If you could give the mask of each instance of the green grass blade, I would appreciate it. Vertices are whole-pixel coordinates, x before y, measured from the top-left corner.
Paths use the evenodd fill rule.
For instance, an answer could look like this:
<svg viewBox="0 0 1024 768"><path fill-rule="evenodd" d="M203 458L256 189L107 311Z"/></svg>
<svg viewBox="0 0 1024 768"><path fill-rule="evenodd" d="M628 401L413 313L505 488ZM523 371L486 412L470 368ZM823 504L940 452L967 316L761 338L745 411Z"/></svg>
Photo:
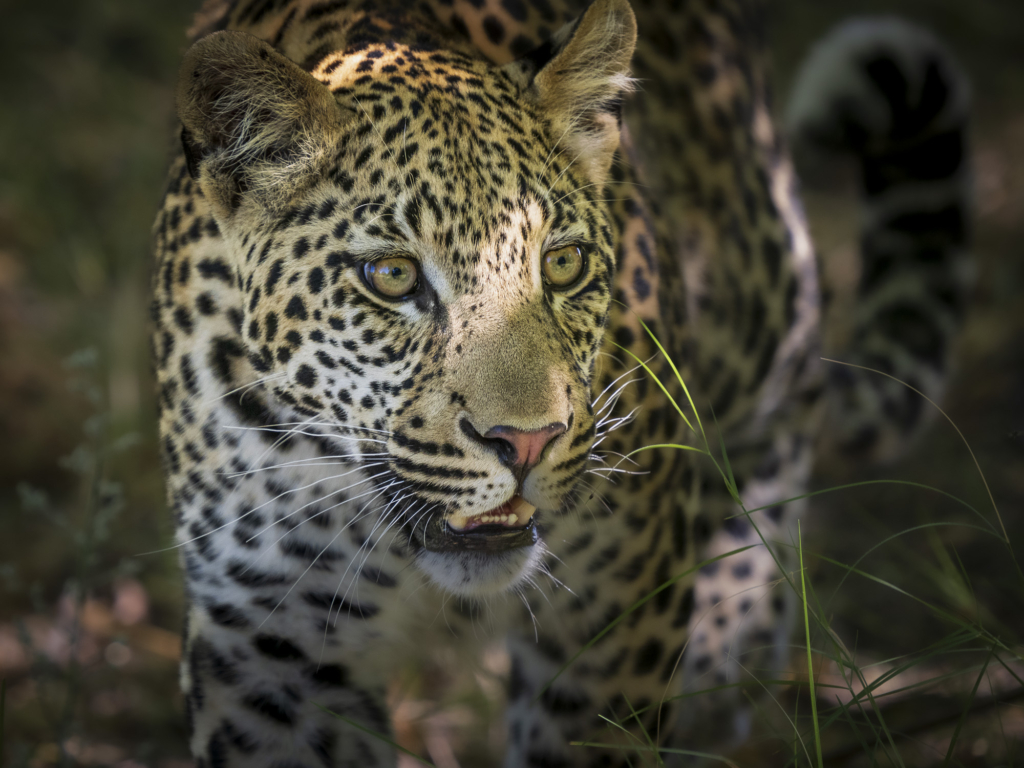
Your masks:
<svg viewBox="0 0 1024 768"><path fill-rule="evenodd" d="M961 627L971 626L956 616L947 612L923 599L916 596L904 589L886 580L824 555L818 554L814 557L826 562L884 586L924 606L938 615Z"/></svg>
<svg viewBox="0 0 1024 768"><path fill-rule="evenodd" d="M921 530L942 527L963 527L998 537L995 533L980 527L963 523L933 522L909 527L888 536L870 547L854 561L852 568L856 569L863 560L876 550L888 543L910 533ZM847 571L834 590L839 591L851 571Z"/></svg>
<svg viewBox="0 0 1024 768"><path fill-rule="evenodd" d="M726 765L732 768L740 768L737 764L723 756L715 754L677 748L661 747L656 751L665 753L698 757L717 761ZM640 748L618 744L583 741L571 741L570 746L590 747L621 751L628 750L634 750L647 751Z"/></svg>
<svg viewBox="0 0 1024 768"><path fill-rule="evenodd" d="M841 713L845 715L849 728L855 735L862 748L862 753L866 755L870 754L869 748L867 743L863 738L860 731L851 715L848 706L839 704L839 708L841 709ZM874 729L874 724L867 720L866 722L871 731L877 745L879 736L878 732Z"/></svg>
<svg viewBox="0 0 1024 768"><path fill-rule="evenodd" d="M873 692L891 679L922 663L923 658L915 658L902 666L878 677L870 683L859 693L852 693L852 685L847 688L852 694L851 700L845 704L836 705L842 708L847 708L855 704L859 706L867 697L869 692ZM953 670L949 672L922 680L875 695L876 701L890 696L897 696L919 688L937 685L943 682L959 677L971 668L967 667ZM822 731L827 730L838 718L842 713L838 712L829 715L823 720ZM863 669L857 669L858 677L863 679ZM976 653L976 648L971 650Z"/></svg>
<svg viewBox="0 0 1024 768"><path fill-rule="evenodd" d="M630 350L615 342L611 341L610 343L624 352L634 359L652 378L668 399L688 428L696 434L689 420L683 412L678 404L658 377L650 368L645 361L642 360Z"/></svg>
<svg viewBox="0 0 1024 768"><path fill-rule="evenodd" d="M638 725L648 746L648 749L652 751L655 756L658 766L664 766L664 763L660 756L659 749L643 724L639 716L628 697L624 695L623 697L631 713L631 719L634 719Z"/></svg>
<svg viewBox="0 0 1024 768"><path fill-rule="evenodd" d="M681 385L693 412L702 436L705 434L696 408L683 378L676 367L673 361L655 335L641 318L637 316L638 321L650 337L665 358L672 370L677 380Z"/></svg>
<svg viewBox="0 0 1024 768"><path fill-rule="evenodd" d="M313 702L315 706L324 712L373 737L391 746L401 753L414 759L420 763L431 768L436 768L434 764L410 750L403 747L388 737L362 725L315 702Z"/></svg>
<svg viewBox="0 0 1024 768"><path fill-rule="evenodd" d="M641 598L610 622L567 661L543 687L535 696L534 701L537 702L556 680L585 652L609 632L630 614L639 608L658 594L677 582L708 564L724 559L752 548L755 545L748 545L703 561L677 574Z"/></svg>
<svg viewBox="0 0 1024 768"><path fill-rule="evenodd" d="M903 766L903 762L896 747L895 740L887 725L883 714L874 697L872 688L882 684L882 680L876 680L870 686L860 668L855 665L851 654L847 666L854 671L863 688L870 706L878 720L885 738L884 743L879 734L879 744L886 744L892 750L892 759L898 766ZM804 577L802 546L802 541L798 541L799 555L801 566L801 589L805 611L807 611L806 584ZM827 633L838 644L838 638L823 619L818 619L819 623L825 628ZM811 695L812 717L817 721L817 698ZM820 724L815 726L816 745L820 737ZM807 644L809 648L809 625L808 618L805 612L805 623L808 635ZM812 669L810 651L808 651L808 670ZM819 768L821 760L819 756Z"/></svg>
<svg viewBox="0 0 1024 768"><path fill-rule="evenodd" d="M990 648L988 654L976 679L970 694L952 735L943 764L943 768L945 768L949 765L959 734L966 719L976 696L977 691L984 676L995 649Z"/></svg>
<svg viewBox="0 0 1024 768"><path fill-rule="evenodd" d="M783 685L799 689L804 685L801 681L787 678L758 678L755 680L721 684L694 691L689 691L665 698L663 702L667 703L735 688L745 689L759 686ZM834 688L847 691L847 686L830 683L816 683L816 688ZM653 704L637 710L638 714L643 714L652 707L657 705ZM749 650L761 650L758 648L752 648Z"/></svg>
<svg viewBox="0 0 1024 768"><path fill-rule="evenodd" d="M745 514L750 515L746 511L741 500L738 487L728 456L723 434L721 430L718 426L717 419L712 410L712 415L715 421L716 429L718 433L720 448L725 469L723 476L728 491L735 502L743 509Z"/></svg>
<svg viewBox="0 0 1024 768"><path fill-rule="evenodd" d="M977 459L969 443L959 428L949 415L936 403L921 391L896 377L879 370L823 357L823 361L868 371L885 377L895 381L919 395L935 408L949 423L957 433L969 453L986 491L1002 532L1002 537L1008 549L1020 580L1024 583L1024 572L1016 558L1011 541L990 487Z"/></svg>
<svg viewBox="0 0 1024 768"><path fill-rule="evenodd" d="M996 659L1004 668L1018 683L1022 687L1024 687L1024 682L1018 674L1010 667L997 655Z"/></svg>
<svg viewBox="0 0 1024 768"><path fill-rule="evenodd" d="M895 740L887 724L881 708L872 693L866 688L865 688L870 706L878 720L883 733L892 751L892 759L900 766L905 767L896 745ZM881 743L881 736L879 736L879 743ZM861 677L862 683L864 682L863 677Z"/></svg>
<svg viewBox="0 0 1024 768"><path fill-rule="evenodd" d="M805 635L808 669L811 707L815 746L818 768L824 768L822 754L821 741L816 699L813 663L811 645L809 615L807 603L806 583L802 547L802 534L799 520L798 522L798 546L802 604L803 608L805 627Z"/></svg>
<svg viewBox="0 0 1024 768"><path fill-rule="evenodd" d="M948 498L956 502L972 512L988 525L991 532L1001 539L1001 535L989 521L973 506L956 496L940 489L924 484L911 481L888 479L875 479L834 486L810 492L768 504L749 510L749 514L771 508L771 507L842 490L864 486L886 484L907 486L932 491Z"/></svg>
<svg viewBox="0 0 1024 768"><path fill-rule="evenodd" d="M703 455L707 455L704 449L699 448L692 446L680 444L651 444L634 450L625 455L627 459L634 455L644 451L663 448L668 448L691 451L699 453Z"/></svg>
<svg viewBox="0 0 1024 768"><path fill-rule="evenodd" d="M959 668L939 677L920 681L874 696L874 692L889 680L922 662L922 657L912 658L902 665L868 683L862 669L852 662L852 654L847 654L850 661L848 667L856 676L864 689L858 693L853 692L852 680L847 686L852 696L851 700L845 704L838 702L836 711L826 717L820 730L825 731L841 717L845 715L848 721L853 722L849 712L854 707L862 714L864 725L870 728L877 742L874 749L885 748L893 750L896 761L902 763L892 738L887 729L878 700L884 697L927 685L937 684L948 678L958 677L965 671ZM966 631L960 630L930 646L924 653L925 659L939 651L976 639L976 635ZM865 699L879 721L881 731L877 728L864 710ZM858 736L865 749L865 754L869 754L867 747ZM890 662L886 660L877 663L885 664Z"/></svg>
<svg viewBox="0 0 1024 768"><path fill-rule="evenodd" d="M1010 654L1019 660L1024 661L1024 655L1018 647L1009 645L983 627L978 626L936 606L929 602L881 578L847 565L823 555L816 555L817 558L834 565L851 571L911 599L925 607L941 618L958 627L966 628L976 633L977 637L1001 650Z"/></svg>
<svg viewBox="0 0 1024 768"><path fill-rule="evenodd" d="M602 714L598 714L599 719L603 720L611 726L618 729L624 733L629 740L638 742L639 746L628 747L625 745L622 746L623 749L631 749L638 752L644 752L646 749L639 737L620 723L612 720ZM632 762L627 755L624 758L628 767L632 768Z"/></svg>

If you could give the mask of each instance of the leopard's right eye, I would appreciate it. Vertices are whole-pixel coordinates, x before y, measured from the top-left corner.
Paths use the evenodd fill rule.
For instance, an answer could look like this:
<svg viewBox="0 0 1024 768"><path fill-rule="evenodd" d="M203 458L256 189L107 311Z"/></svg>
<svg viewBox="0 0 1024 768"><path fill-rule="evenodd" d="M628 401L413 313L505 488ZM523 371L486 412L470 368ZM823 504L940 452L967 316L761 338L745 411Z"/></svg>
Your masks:
<svg viewBox="0 0 1024 768"><path fill-rule="evenodd" d="M387 298L398 299L412 294L417 288L419 279L418 270L415 262L407 257L388 257L366 263L363 268L365 280L370 287L378 293Z"/></svg>
<svg viewBox="0 0 1024 768"><path fill-rule="evenodd" d="M586 259L582 248L577 245L570 245L547 252L542 258L542 273L545 280L554 290L562 290L572 286L584 271L586 264Z"/></svg>

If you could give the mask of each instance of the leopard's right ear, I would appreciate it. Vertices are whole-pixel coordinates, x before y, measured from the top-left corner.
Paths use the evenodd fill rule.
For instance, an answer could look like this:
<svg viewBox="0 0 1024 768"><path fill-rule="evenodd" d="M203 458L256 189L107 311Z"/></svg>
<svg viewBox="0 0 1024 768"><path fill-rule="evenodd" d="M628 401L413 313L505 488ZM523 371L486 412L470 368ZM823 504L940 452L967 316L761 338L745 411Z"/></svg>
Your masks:
<svg viewBox="0 0 1024 768"><path fill-rule="evenodd" d="M550 122L552 135L568 152L569 161L580 166L588 177L599 186L604 183L620 140L620 118L623 97L631 90L633 82L629 70L637 35L636 21L628 0L596 0L575 20L566 24L547 42L524 57L505 66L504 71L523 88L524 97L537 105Z"/></svg>
<svg viewBox="0 0 1024 768"><path fill-rule="evenodd" d="M188 169L221 215L228 217L248 202L271 214L313 180L333 155L344 125L352 115L340 106L328 88L263 41L240 31L221 31L202 38L189 49L181 67L177 89L177 112L183 125L182 138Z"/></svg>

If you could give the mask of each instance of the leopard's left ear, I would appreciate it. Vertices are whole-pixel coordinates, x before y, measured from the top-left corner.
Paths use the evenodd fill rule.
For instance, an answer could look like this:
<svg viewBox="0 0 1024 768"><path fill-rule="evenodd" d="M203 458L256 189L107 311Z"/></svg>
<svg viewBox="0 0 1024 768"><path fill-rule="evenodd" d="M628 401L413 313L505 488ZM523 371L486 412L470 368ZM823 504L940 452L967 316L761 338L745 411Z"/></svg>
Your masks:
<svg viewBox="0 0 1024 768"><path fill-rule="evenodd" d="M525 95L538 105L551 122L552 136L566 152L570 161L583 166L586 175L595 183L604 184L620 137L621 102L624 94L632 89L629 67L636 43L636 22L628 0L596 0L581 16L565 25L548 41L521 59L506 65L506 72L526 86Z"/></svg>
<svg viewBox="0 0 1024 768"><path fill-rule="evenodd" d="M229 217L246 202L257 212L273 214L283 208L296 193L317 180L336 147L346 123L353 115L340 106L329 88L260 39L241 31L219 31L202 38L189 49L182 64L177 91L178 114L183 126L182 142L189 170L221 216Z"/></svg>

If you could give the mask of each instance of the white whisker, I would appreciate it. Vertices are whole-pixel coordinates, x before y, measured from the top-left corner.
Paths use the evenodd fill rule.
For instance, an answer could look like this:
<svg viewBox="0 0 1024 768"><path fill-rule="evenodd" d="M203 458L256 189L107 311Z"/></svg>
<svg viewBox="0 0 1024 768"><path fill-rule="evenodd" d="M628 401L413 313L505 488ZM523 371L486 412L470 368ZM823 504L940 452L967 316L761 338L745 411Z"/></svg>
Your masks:
<svg viewBox="0 0 1024 768"><path fill-rule="evenodd" d="M306 503L252 535L247 541L250 541L276 525L290 518L304 509L319 503L329 497L349 490L355 487L387 474L391 470L386 470L339 489L334 490L322 497ZM373 492L373 489L358 495L344 499L330 509L352 501ZM318 481L305 486L307 488L325 481ZM282 496L295 491L288 491L280 495ZM357 469L345 474L349 474L359 470Z"/></svg>
<svg viewBox="0 0 1024 768"><path fill-rule="evenodd" d="M333 466L347 465L353 463L344 459L372 459L376 462L396 460L386 452L363 454L348 454L311 457L258 468L235 472L218 472L223 476L233 478L251 475L256 473L290 468Z"/></svg>
<svg viewBox="0 0 1024 768"><path fill-rule="evenodd" d="M283 433L287 436L296 434L310 437L323 438L328 438L361 442L368 442L386 444L386 440L379 440L370 438L356 437L350 437L345 435L335 434L327 434L307 432L296 429L288 430L269 428L271 427L246 427L231 425L221 425L226 429L232 429L246 431L253 431L273 433Z"/></svg>

